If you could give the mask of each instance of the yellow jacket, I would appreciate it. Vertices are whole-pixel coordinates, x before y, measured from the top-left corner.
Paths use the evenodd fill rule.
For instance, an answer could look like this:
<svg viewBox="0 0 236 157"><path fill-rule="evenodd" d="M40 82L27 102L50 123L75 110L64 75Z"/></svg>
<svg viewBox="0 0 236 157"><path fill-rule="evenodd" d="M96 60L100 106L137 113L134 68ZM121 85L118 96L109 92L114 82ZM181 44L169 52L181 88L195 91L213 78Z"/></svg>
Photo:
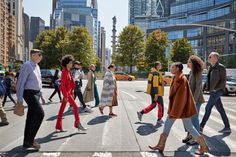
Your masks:
<svg viewBox="0 0 236 157"><path fill-rule="evenodd" d="M154 68L152 68L151 71L148 76L148 81L147 90L146 92L151 95L164 96L164 80L162 74Z"/></svg>

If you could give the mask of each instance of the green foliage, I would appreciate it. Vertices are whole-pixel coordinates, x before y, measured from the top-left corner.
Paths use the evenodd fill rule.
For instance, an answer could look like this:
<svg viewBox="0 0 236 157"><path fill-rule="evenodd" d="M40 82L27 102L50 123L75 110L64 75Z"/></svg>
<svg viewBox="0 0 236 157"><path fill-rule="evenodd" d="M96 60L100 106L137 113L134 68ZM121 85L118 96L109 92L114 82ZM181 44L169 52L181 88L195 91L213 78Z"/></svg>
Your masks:
<svg viewBox="0 0 236 157"><path fill-rule="evenodd" d="M167 37L167 34L159 29L158 29L149 34L148 38L146 40L146 44L145 55L146 61L148 65L147 66L149 67L154 65L152 64L156 61L160 61L161 62L164 69L166 69L168 64L166 60L165 53L167 47L169 43L169 41Z"/></svg>
<svg viewBox="0 0 236 157"><path fill-rule="evenodd" d="M145 46L144 39L144 34L140 28L134 25L127 25L120 34L118 38L117 51L118 52L113 52L113 56L112 57L113 61L116 65L125 66L129 66L131 67L137 65L137 63L144 55L144 50ZM130 68L130 72L132 72L132 68Z"/></svg>
<svg viewBox="0 0 236 157"><path fill-rule="evenodd" d="M62 57L66 54L70 54L74 56L76 60L82 61L83 65L88 66L89 64L96 63L95 52L94 54L93 47L92 38L89 33L87 29L83 27L74 28L73 32L69 32L66 28L62 27L54 30L47 30L41 33L37 38L35 43L35 47L44 51L43 58L42 62L41 63L42 68L55 68L60 66L60 61Z"/></svg>
<svg viewBox="0 0 236 157"><path fill-rule="evenodd" d="M187 39L183 38L179 38L181 39L178 39L174 42L172 47L171 48L170 53L171 61L174 62L183 62L181 63L186 64L188 60L188 59L193 53L192 47L190 43L189 43Z"/></svg>

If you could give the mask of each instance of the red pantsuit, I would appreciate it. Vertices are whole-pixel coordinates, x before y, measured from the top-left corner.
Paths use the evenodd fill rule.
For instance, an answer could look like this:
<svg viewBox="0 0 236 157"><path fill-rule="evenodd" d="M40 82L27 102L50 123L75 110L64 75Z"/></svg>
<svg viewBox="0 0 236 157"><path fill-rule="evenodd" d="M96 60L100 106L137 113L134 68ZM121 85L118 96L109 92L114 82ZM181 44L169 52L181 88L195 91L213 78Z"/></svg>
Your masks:
<svg viewBox="0 0 236 157"><path fill-rule="evenodd" d="M65 68L62 70L61 83L60 89L63 95L63 99L60 108L56 125L56 129L61 130L62 130L62 119L63 113L65 109L65 107L68 101L71 105L72 105L74 113L75 120L74 125L75 128L77 128L80 121L78 110L78 107L74 100L73 95L73 91L75 87L75 83L72 76L70 71L67 69Z"/></svg>

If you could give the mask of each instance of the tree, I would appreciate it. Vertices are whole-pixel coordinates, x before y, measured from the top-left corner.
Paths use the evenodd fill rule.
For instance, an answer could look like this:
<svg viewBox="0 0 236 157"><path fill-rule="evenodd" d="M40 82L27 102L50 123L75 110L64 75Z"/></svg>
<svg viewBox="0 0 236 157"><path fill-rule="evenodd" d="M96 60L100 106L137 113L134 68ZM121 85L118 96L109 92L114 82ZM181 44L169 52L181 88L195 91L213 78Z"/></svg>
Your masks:
<svg viewBox="0 0 236 157"><path fill-rule="evenodd" d="M114 52L113 55L113 59L115 64L123 66L128 66L130 67L130 71L132 74L132 66L135 66L139 60L144 54L144 46L145 48L144 39L144 34L140 28L134 25L129 25L125 27L118 37L117 52Z"/></svg>
<svg viewBox="0 0 236 157"><path fill-rule="evenodd" d="M71 33L69 35L68 51L68 52L74 56L76 60L78 60L83 63L83 65L87 66L93 63L94 64L96 64L96 55L93 48L93 41L92 37L89 33L88 29L85 27L75 27Z"/></svg>
<svg viewBox="0 0 236 157"><path fill-rule="evenodd" d="M96 59L95 54L93 50L93 41L91 36L88 31L85 27L78 27L74 28L72 32L68 32L67 28L62 27L54 30L47 30L41 33L37 38L35 43L35 47L44 51L43 59L40 65L44 68L55 68L60 66L60 61L62 57L66 54L70 54L73 55L76 60L78 60L84 64L82 65L88 66L88 65L93 63L94 64L96 63Z"/></svg>
<svg viewBox="0 0 236 157"><path fill-rule="evenodd" d="M174 42L172 47L171 48L170 53L171 61L174 62L181 62L185 64L187 63L188 59L193 53L192 47L190 43L189 43L187 39L183 38L179 38L181 39L178 39Z"/></svg>
<svg viewBox="0 0 236 157"><path fill-rule="evenodd" d="M146 40L146 45L145 54L146 62L148 63L148 67L150 67L155 61L159 61L162 62L163 68L164 69L168 68L167 67L167 64L165 55L166 49L169 43L169 41L165 32L163 32L159 29L158 29L149 34L148 38Z"/></svg>
<svg viewBox="0 0 236 157"><path fill-rule="evenodd" d="M66 49L62 49L62 47L65 47L63 42L66 38L68 34L68 32L66 28L61 27L54 30L48 30L44 31L36 38L35 47L36 48L43 50L44 54L43 55L43 59L41 63L41 67L44 68L55 68L60 66L60 60L63 55L63 51L64 53Z"/></svg>

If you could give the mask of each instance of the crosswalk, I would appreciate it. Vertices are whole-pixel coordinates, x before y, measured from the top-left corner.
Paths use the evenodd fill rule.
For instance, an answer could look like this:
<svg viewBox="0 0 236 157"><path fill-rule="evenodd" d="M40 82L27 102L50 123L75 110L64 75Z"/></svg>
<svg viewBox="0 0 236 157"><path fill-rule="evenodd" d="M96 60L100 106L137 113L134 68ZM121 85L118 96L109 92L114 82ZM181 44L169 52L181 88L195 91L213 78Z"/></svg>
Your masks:
<svg viewBox="0 0 236 157"><path fill-rule="evenodd" d="M147 106L150 101L150 97L142 92L136 92L139 88L135 84L131 86L122 86L118 84L120 89L118 95L119 106L113 110L119 117L111 118L107 118L108 108L104 109L105 115L100 115L98 108L93 108L93 112L89 114L81 114L81 123L90 129L85 133L79 133L73 126L74 118L72 113L65 111L63 122L63 127L67 132L58 134L53 132L60 104L57 102L44 106L45 114L44 121L37 135L37 139L41 144L42 147L39 152L30 152L22 150L22 146L25 117L18 117L14 115L10 109L10 105L6 104L9 109L8 114L10 125L5 127L0 127L0 157L14 156L47 157L106 157L159 157L164 155L157 152L151 152L147 145L154 145L158 143L159 136L162 132L163 126L156 126L157 108L143 116L143 121L139 122L136 112ZM235 97L223 97L222 100L231 125L232 134L221 134L217 132L224 127L220 115L214 107L211 115L204 129L204 135L211 150L206 156L236 156L236 110ZM184 145L181 141L186 135L183 126L182 121L177 120L173 126L167 141L164 156L177 156L182 157L195 156L194 152L198 149L197 146L191 147ZM168 106L168 91L167 89L164 97L165 105L165 110L164 119L165 119ZM205 111L205 103L201 107L199 119L201 119Z"/></svg>

